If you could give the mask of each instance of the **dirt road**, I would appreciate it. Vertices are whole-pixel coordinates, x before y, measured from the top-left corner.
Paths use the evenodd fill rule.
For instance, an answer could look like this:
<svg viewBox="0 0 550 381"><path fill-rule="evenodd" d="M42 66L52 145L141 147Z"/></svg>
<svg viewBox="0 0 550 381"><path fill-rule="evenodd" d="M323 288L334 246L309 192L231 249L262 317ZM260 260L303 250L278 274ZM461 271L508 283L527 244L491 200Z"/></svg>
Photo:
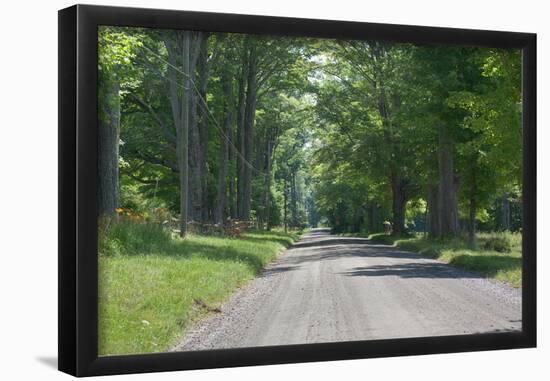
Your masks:
<svg viewBox="0 0 550 381"><path fill-rule="evenodd" d="M521 296L519 291L469 272L389 246L374 244L367 239L332 236L327 230L318 229L311 232L284 254L258 278L239 291L221 308L222 312L213 315L193 327L173 350L192 350L376 339L495 332L521 329Z"/></svg>

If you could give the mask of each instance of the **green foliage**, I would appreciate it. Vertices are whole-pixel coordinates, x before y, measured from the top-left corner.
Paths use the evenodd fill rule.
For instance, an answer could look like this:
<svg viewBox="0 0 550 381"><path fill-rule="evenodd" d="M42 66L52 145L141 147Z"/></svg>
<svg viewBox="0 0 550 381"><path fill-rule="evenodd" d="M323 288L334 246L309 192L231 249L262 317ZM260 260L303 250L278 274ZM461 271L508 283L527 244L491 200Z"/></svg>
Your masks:
<svg viewBox="0 0 550 381"><path fill-rule="evenodd" d="M521 185L521 127L520 118L521 100L520 61L519 50L508 50L450 47L418 47L402 44L391 45L374 42L343 42L325 45L327 57L315 80L317 99L316 111L322 127L317 135L313 160L314 185L318 209L338 231L343 231L380 230L382 220L392 221L392 182L400 180L407 200L406 225L409 230L422 231L425 227L427 191L430 179L438 184L438 135L444 126L456 144L453 153L455 176L458 181L459 214L462 218L461 225L465 226L473 202L480 227L491 230L498 225L499 213L493 206L498 197L511 193ZM512 225L517 226L519 216L513 211ZM376 208L378 217L367 211Z"/></svg>
<svg viewBox="0 0 550 381"><path fill-rule="evenodd" d="M133 58L135 58L136 53L136 49L143 45L140 38L132 33L129 29L105 26L100 26L98 33L98 70L102 73L115 73L120 74L118 71L123 67L129 67Z"/></svg>
<svg viewBox="0 0 550 381"><path fill-rule="evenodd" d="M487 250L492 250L503 253L508 253L512 251L512 243L509 235L502 233L494 233L485 239L483 244L483 248Z"/></svg>
<svg viewBox="0 0 550 381"><path fill-rule="evenodd" d="M140 80L139 76L132 66L132 61L136 56L136 52L142 44L139 36L125 29L106 26L100 26L98 32L98 83L99 115L100 119L105 120L110 116L108 110L115 108L119 110L120 98L120 94L139 86ZM117 92L112 91L113 87L117 88Z"/></svg>
<svg viewBox="0 0 550 381"><path fill-rule="evenodd" d="M205 94L209 109L221 125L224 118L225 96L221 79L225 73L236 79L231 85L234 124L238 116L237 99L243 52L248 47L254 47L257 56L261 86L257 97L254 126L254 164L264 171L267 140L273 140L271 215L274 223L283 223L285 186L288 193L293 174L297 174L299 199L294 215L300 215L300 226L307 222L310 210L327 220L339 231L377 231L384 220L393 221L392 193L394 184L399 184L407 201L406 226L411 230L420 231L425 228L427 185L430 177L437 177L438 133L443 125L455 140L454 159L456 176L459 180L459 215L466 220L469 206L475 201L480 228L497 226L498 210L493 207L496 199L521 188L521 63L519 51L463 47L419 47L407 44L392 44L373 41L326 41L226 34L212 34L207 45L209 76ZM135 28L101 27L99 33L100 98L104 106L120 100L122 113L121 144L121 206L141 210L161 205L177 213L179 200L176 154L169 135L175 136L170 101L166 94L169 58L162 33ZM204 196L208 203L215 203L218 181L220 140L216 129L200 104L196 112L199 119L209 119ZM252 207L254 215L261 216L265 208L264 176L253 170ZM228 179L239 177L234 161L228 168ZM114 94L108 86L113 81L120 81L120 94ZM314 201L306 208L307 199Z"/></svg>

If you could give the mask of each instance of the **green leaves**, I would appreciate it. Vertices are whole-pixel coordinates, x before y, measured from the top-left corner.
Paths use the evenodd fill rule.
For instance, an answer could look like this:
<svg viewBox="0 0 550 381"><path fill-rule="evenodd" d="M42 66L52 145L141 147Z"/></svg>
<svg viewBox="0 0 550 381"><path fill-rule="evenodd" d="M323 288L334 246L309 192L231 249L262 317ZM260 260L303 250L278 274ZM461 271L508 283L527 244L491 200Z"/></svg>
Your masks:
<svg viewBox="0 0 550 381"><path fill-rule="evenodd" d="M242 58L254 51L257 89L250 158L259 173L267 169L268 146L273 150L271 164L274 182L266 186L262 176L255 173L252 182L253 213L266 208L265 188L273 195L272 216L282 216L284 192L292 176L296 174L302 204L315 197L315 207L330 221L350 226L369 218L365 214L374 204L380 220L391 219L391 207L398 183L408 206L407 219L418 218L425 210L428 179L438 182L438 133L443 127L452 139L454 168L462 216L466 210L466 201L474 198L481 209L489 208L497 196L521 186L521 58L518 50L444 46L419 46L372 41L324 40L220 33L208 35L206 66L200 70L206 77L200 77L198 68L193 74L198 85L204 82L205 104L196 102L192 117L204 122L200 140L204 143L206 202L213 204L218 187L219 159L223 141L213 123L222 124L228 113L232 113L231 140L239 147L237 128L239 89L246 90ZM176 66L181 58L176 32L107 27L99 28L99 69L100 118L109 116L105 110L121 108L120 170L122 174L122 199L137 205L136 196L146 205L151 197L168 207L178 205L174 116L168 94L168 52L164 42L168 35ZM234 193L238 181L237 154L232 151L227 170L227 184L231 179Z"/></svg>
<svg viewBox="0 0 550 381"><path fill-rule="evenodd" d="M98 32L98 68L100 75L107 76L112 76L118 79L124 78L130 81L134 80L129 75L132 69L132 63L139 49L142 45L142 35L135 29L131 29L116 27L100 26Z"/></svg>
<svg viewBox="0 0 550 381"><path fill-rule="evenodd" d="M387 205L391 200L390 183L395 176L406 179L416 191L408 194L410 198L408 217L421 214L420 210L413 207L426 198L426 183L430 174L437 174L438 133L442 125L446 127L456 144L454 149L455 175L460 182L459 193L461 200L469 200L474 196L480 207L488 207L498 195L518 182L521 170L520 107L520 59L517 51L454 47L419 47L403 44L383 44L376 42L342 42L324 45L323 57L330 57L322 64L326 71L315 83L317 90L317 113L325 128L319 135L322 143L314 156L316 192L325 213L339 213L339 222L343 221L342 213L345 209L349 220L357 208L362 208L368 202ZM337 195L344 191L345 201ZM324 171L330 171L331 176L323 176Z"/></svg>

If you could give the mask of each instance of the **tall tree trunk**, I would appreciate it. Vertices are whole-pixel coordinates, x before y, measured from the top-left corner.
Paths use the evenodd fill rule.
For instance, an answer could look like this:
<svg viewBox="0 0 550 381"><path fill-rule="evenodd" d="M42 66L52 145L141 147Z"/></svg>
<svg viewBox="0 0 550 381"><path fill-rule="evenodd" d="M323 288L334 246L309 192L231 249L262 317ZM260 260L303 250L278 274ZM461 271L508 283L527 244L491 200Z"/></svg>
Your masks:
<svg viewBox="0 0 550 381"><path fill-rule="evenodd" d="M403 180L394 177L391 182L392 192L392 202L393 224L393 234L400 234L405 232L405 209L407 201L406 196L404 189Z"/></svg>
<svg viewBox="0 0 550 381"><path fill-rule="evenodd" d="M502 197L501 202L501 223L500 223L502 231L508 231L510 230L511 222L511 213L510 202L508 196L508 194L506 194Z"/></svg>
<svg viewBox="0 0 550 381"><path fill-rule="evenodd" d="M191 72L190 61L190 53L191 37L190 32L183 32L175 35L169 34L164 34L164 44L168 53L168 60L169 64L167 69L168 73L168 97L170 102L173 120L176 133L176 154L178 163L178 167L180 194L180 236L184 237L187 232L189 193L189 164L188 141L190 118L190 107L192 91L190 87L190 76ZM176 69L177 65L178 47L181 42L182 62L182 74L180 83L178 72ZM183 90L180 98L178 84L182 84Z"/></svg>
<svg viewBox="0 0 550 381"><path fill-rule="evenodd" d="M119 93L120 87L118 81L114 80L110 80L100 84L102 92L107 100L106 102L100 102L100 117L98 135L98 212L99 216L116 216L116 208L118 207L119 177L119 168L118 164L119 156L120 124L120 97Z"/></svg>
<svg viewBox="0 0 550 381"><path fill-rule="evenodd" d="M477 206L476 201L477 185L476 170L474 165L471 169L471 176L472 174L471 183L470 195L469 206L469 210L468 233L468 243L470 247L475 247L476 243L476 218Z"/></svg>
<svg viewBox="0 0 550 381"><path fill-rule="evenodd" d="M220 224L224 222L225 212L227 204L227 174L228 162L229 140L230 132L233 118L230 105L231 104L232 90L231 83L227 69L224 69L222 76L222 82L224 98L223 102L225 119L223 127L223 133L220 133L219 169L218 178L218 184L215 221Z"/></svg>
<svg viewBox="0 0 550 381"><path fill-rule="evenodd" d="M290 193L290 198L291 198L290 202L291 222L291 226L296 228L297 224L297 205L296 184L296 177L295 172L291 172Z"/></svg>
<svg viewBox="0 0 550 381"><path fill-rule="evenodd" d="M287 207L288 201L287 203L288 195L288 189L287 180L285 176L284 181L284 189L283 193L284 201L283 205L284 209L284 218L283 216L284 224L284 228L285 234L287 231L287 225L288 225L287 221L288 221L287 215L288 205Z"/></svg>
<svg viewBox="0 0 550 381"><path fill-rule="evenodd" d="M390 119L390 108L387 99L384 85L381 76L378 80L380 83L380 90L378 98L378 110L381 117L384 128L384 134L387 146L391 150L390 161L390 181L392 193L392 213L393 225L392 229L394 234L402 234L405 230L405 209L407 201L404 184L405 180L398 175L395 162L393 157L398 154L395 142L394 129ZM378 56L383 52L379 49L377 54Z"/></svg>
<svg viewBox="0 0 550 381"><path fill-rule="evenodd" d="M353 223L352 232L356 233L360 232L362 224L363 224L364 220L364 210L363 206L359 206L355 208L355 210Z"/></svg>
<svg viewBox="0 0 550 381"><path fill-rule="evenodd" d="M457 184L454 173L453 156L453 143L446 127L440 127L439 140L439 188L438 193L440 217L440 232L441 236L445 236L456 235L458 231L458 210L456 193L457 189Z"/></svg>
<svg viewBox="0 0 550 381"><path fill-rule="evenodd" d="M237 218L237 208L236 185L236 180L235 175L237 172L234 173L230 172L228 191L229 215L232 218ZM230 127L230 134L229 136L231 143L229 146L228 159L228 165L234 166L233 164L237 159L234 147L238 146L235 138L236 132L233 127Z"/></svg>
<svg viewBox="0 0 550 381"><path fill-rule="evenodd" d="M434 180L433 175L430 174L428 178L428 188L427 207L428 211L427 228L428 234L430 238L435 238L439 237L441 232L440 227L439 217L440 213L439 211L438 184L436 184Z"/></svg>
<svg viewBox="0 0 550 381"><path fill-rule="evenodd" d="M252 172L251 164L253 151L253 130L255 118L256 106L257 76L257 58L255 45L251 43L249 53L246 100L244 127L244 159L248 162L244 166L244 179L243 177L244 187L242 196L243 210L242 218L245 220L250 220L251 198Z"/></svg>
<svg viewBox="0 0 550 381"><path fill-rule="evenodd" d="M265 180L265 189L264 204L266 228L267 231L271 230L271 175L272 157L271 159L272 153L272 142L268 139L267 148L267 156L266 160L267 160Z"/></svg>
<svg viewBox="0 0 550 381"><path fill-rule="evenodd" d="M477 206L476 205L475 197L473 194L470 199L469 210L468 236L468 243L470 247L475 247L476 243L476 210Z"/></svg>
<svg viewBox="0 0 550 381"><path fill-rule="evenodd" d="M181 126L178 132L178 141L179 145L178 150L180 185L180 236L185 237L187 233L188 205L188 142L189 120L189 104L190 82L190 58L191 32L185 31L182 37L182 57L184 78L183 79L184 84L181 102Z"/></svg>
<svg viewBox="0 0 550 381"><path fill-rule="evenodd" d="M244 219L244 199L243 197L245 185L245 164L243 159L245 150L245 128L246 88L248 73L248 55L246 49L243 49L244 51L242 59L242 68L238 91L237 122L237 142L236 146L239 150L236 152L237 194L237 198L236 202L237 210L237 215L239 219Z"/></svg>
<svg viewBox="0 0 550 381"><path fill-rule="evenodd" d="M224 222L226 206L227 204L227 189L226 185L227 169L227 150L228 146L227 141L221 136L220 143L219 164L218 183L218 187L216 200L215 215L215 222L221 224Z"/></svg>
<svg viewBox="0 0 550 381"><path fill-rule="evenodd" d="M370 201L368 209L368 229L369 233L375 233L379 231L379 228L377 216L377 208L375 203Z"/></svg>
<svg viewBox="0 0 550 381"><path fill-rule="evenodd" d="M202 102L203 107L199 108L202 110L198 125L200 145L199 157L200 173L201 202L200 207L200 221L204 222L208 220L208 202L207 163L208 141L209 118L207 104L207 88L210 71L208 61L208 45L209 33L202 33L199 41L200 45L199 55L197 64L197 68L199 83L199 89L200 99L197 101Z"/></svg>
<svg viewBox="0 0 550 381"><path fill-rule="evenodd" d="M206 107L199 97L200 90L193 84L196 83L196 68L199 63L200 51L200 45L205 36L202 32L198 32L192 43L192 49L190 49L190 63L189 72L190 80L193 81L190 85L189 135L189 198L188 205L190 218L194 221L202 221L203 194L202 189L202 181L203 173L201 133L200 132L198 107L199 101L202 105L201 108Z"/></svg>
<svg viewBox="0 0 550 381"><path fill-rule="evenodd" d="M199 221L201 217L202 196L201 171L202 166L200 161L201 155L200 135L199 132L197 106L197 95L191 92L190 97L189 148L189 173L190 171L189 186L190 195L189 200L189 211L191 220L195 221Z"/></svg>

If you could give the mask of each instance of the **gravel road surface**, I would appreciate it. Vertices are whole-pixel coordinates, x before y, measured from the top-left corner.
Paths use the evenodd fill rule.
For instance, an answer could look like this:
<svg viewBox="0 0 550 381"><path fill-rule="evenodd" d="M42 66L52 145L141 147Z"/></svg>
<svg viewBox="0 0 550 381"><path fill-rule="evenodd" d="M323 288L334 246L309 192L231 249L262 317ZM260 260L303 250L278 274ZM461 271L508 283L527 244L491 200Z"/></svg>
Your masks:
<svg viewBox="0 0 550 381"><path fill-rule="evenodd" d="M188 331L182 341L171 349L179 351L277 345L462 334L521 330L521 292L503 284L431 259L386 245L374 244L367 239L332 236L327 229L315 229L283 254L257 278L241 289L221 307L222 313L214 313L197 324Z"/></svg>

